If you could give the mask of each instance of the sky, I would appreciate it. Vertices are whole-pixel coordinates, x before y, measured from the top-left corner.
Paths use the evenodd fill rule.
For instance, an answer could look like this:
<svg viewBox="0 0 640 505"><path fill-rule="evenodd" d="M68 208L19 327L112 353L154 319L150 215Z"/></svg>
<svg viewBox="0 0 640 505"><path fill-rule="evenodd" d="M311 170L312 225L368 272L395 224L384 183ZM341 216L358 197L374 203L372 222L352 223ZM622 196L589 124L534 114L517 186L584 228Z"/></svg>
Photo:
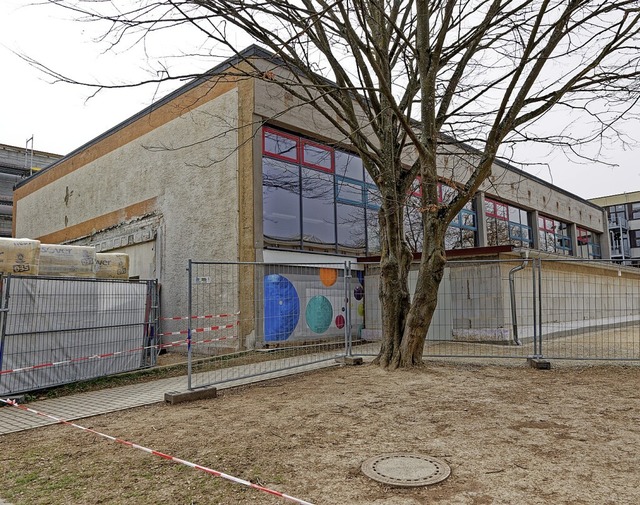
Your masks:
<svg viewBox="0 0 640 505"><path fill-rule="evenodd" d="M164 65L176 72L197 72L211 68L219 62L196 57L166 57L172 55L196 52L197 41L190 42L188 34L158 35L146 44L109 51L106 44L97 40L104 28L95 24L73 20L70 12L51 5L37 4L38 0L0 0L0 95L2 102L0 109L0 143L23 147L33 135L33 149L58 154L67 154L139 111L181 84L175 81L160 87L154 84L142 87L100 91L97 96L91 96L95 90L82 86L59 82L53 83L51 78L19 56L23 55L63 74L79 80L117 84L155 77ZM635 149L609 144L594 147L607 164L578 162L556 149L528 147L516 152L516 160L534 164L527 171L583 198L589 198L640 190L640 121L626 124L626 135L639 143Z"/></svg>

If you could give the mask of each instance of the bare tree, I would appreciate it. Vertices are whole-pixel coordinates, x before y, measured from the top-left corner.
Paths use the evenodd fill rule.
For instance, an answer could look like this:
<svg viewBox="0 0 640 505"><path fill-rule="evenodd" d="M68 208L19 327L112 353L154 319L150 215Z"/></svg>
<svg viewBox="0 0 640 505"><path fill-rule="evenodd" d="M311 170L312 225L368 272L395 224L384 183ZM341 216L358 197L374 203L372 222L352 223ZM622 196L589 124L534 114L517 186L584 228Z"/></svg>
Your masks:
<svg viewBox="0 0 640 505"><path fill-rule="evenodd" d="M493 162L508 143L533 139L526 127L555 108L586 114L592 128L581 136L559 128L538 140L570 145L616 133L617 121L634 108L638 99L640 1L624 0L147 0L141 1L49 0L92 18L110 21L109 38L117 45L130 34L144 40L151 32L188 24L217 47L239 54L226 30L240 30L271 51L288 74L273 81L302 103L313 106L358 153L380 192L381 281L380 286L384 340L377 362L387 368L420 365L425 338L437 303L438 286L444 274L447 227L491 173ZM407 198L417 198L422 230L410 230L422 247L416 291L411 304L407 277L413 257L404 232ZM456 190L453 198L442 200L438 194L438 165L442 151L457 155L460 162L447 168L447 183ZM259 78L272 78L253 70L246 75ZM421 190L411 191L417 178Z"/></svg>

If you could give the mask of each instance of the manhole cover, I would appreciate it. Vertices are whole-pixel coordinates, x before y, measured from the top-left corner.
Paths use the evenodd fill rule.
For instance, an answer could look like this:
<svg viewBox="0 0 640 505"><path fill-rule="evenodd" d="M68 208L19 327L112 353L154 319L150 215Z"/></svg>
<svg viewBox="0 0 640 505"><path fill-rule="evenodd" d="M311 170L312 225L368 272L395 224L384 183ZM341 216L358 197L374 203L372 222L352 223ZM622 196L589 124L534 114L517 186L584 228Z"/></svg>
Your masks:
<svg viewBox="0 0 640 505"><path fill-rule="evenodd" d="M373 457L362 463L361 470L365 475L379 482L390 485L404 487L414 487L431 485L445 480L450 474L450 468L445 462L429 456L409 453L393 453Z"/></svg>

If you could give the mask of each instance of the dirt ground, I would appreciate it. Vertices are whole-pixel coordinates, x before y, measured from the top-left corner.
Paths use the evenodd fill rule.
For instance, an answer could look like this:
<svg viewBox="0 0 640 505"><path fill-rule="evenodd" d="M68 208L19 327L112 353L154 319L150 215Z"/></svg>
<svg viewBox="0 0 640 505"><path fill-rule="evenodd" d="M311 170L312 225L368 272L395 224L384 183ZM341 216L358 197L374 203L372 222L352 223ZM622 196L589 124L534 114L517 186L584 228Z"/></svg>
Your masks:
<svg viewBox="0 0 640 505"><path fill-rule="evenodd" d="M421 504L640 504L640 366L557 366L547 371L529 369L524 362L489 365L456 364L431 361L421 370L388 372L369 365L336 368L224 392L216 399L171 406L162 404L81 420L79 424L186 460L255 482L316 504L416 505ZM0 437L0 496L16 505L55 504L278 504L286 501L63 425L58 425ZM361 462L374 455L393 452L417 452L446 460L453 471L448 480L428 488L394 489L374 482L360 473Z"/></svg>

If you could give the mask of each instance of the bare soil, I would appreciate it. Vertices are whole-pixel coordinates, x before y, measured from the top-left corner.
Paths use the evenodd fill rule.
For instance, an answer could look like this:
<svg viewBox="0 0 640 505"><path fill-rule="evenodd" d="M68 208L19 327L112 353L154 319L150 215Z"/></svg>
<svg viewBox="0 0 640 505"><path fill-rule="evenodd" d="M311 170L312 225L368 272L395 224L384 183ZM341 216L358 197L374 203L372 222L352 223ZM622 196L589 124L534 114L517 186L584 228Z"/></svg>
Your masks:
<svg viewBox="0 0 640 505"><path fill-rule="evenodd" d="M335 368L220 393L219 398L172 406L161 404L82 420L78 424L319 504L417 505L422 504L640 504L640 366L555 366L549 371L533 370L524 364L474 365L430 361L423 369L389 372L369 365ZM64 425L57 425L0 437L0 496L14 504L182 504L187 505L288 503L283 499L221 479ZM392 452L417 452L446 460L453 471L448 480L428 488L395 489L372 481L360 472L360 464L373 455Z"/></svg>

